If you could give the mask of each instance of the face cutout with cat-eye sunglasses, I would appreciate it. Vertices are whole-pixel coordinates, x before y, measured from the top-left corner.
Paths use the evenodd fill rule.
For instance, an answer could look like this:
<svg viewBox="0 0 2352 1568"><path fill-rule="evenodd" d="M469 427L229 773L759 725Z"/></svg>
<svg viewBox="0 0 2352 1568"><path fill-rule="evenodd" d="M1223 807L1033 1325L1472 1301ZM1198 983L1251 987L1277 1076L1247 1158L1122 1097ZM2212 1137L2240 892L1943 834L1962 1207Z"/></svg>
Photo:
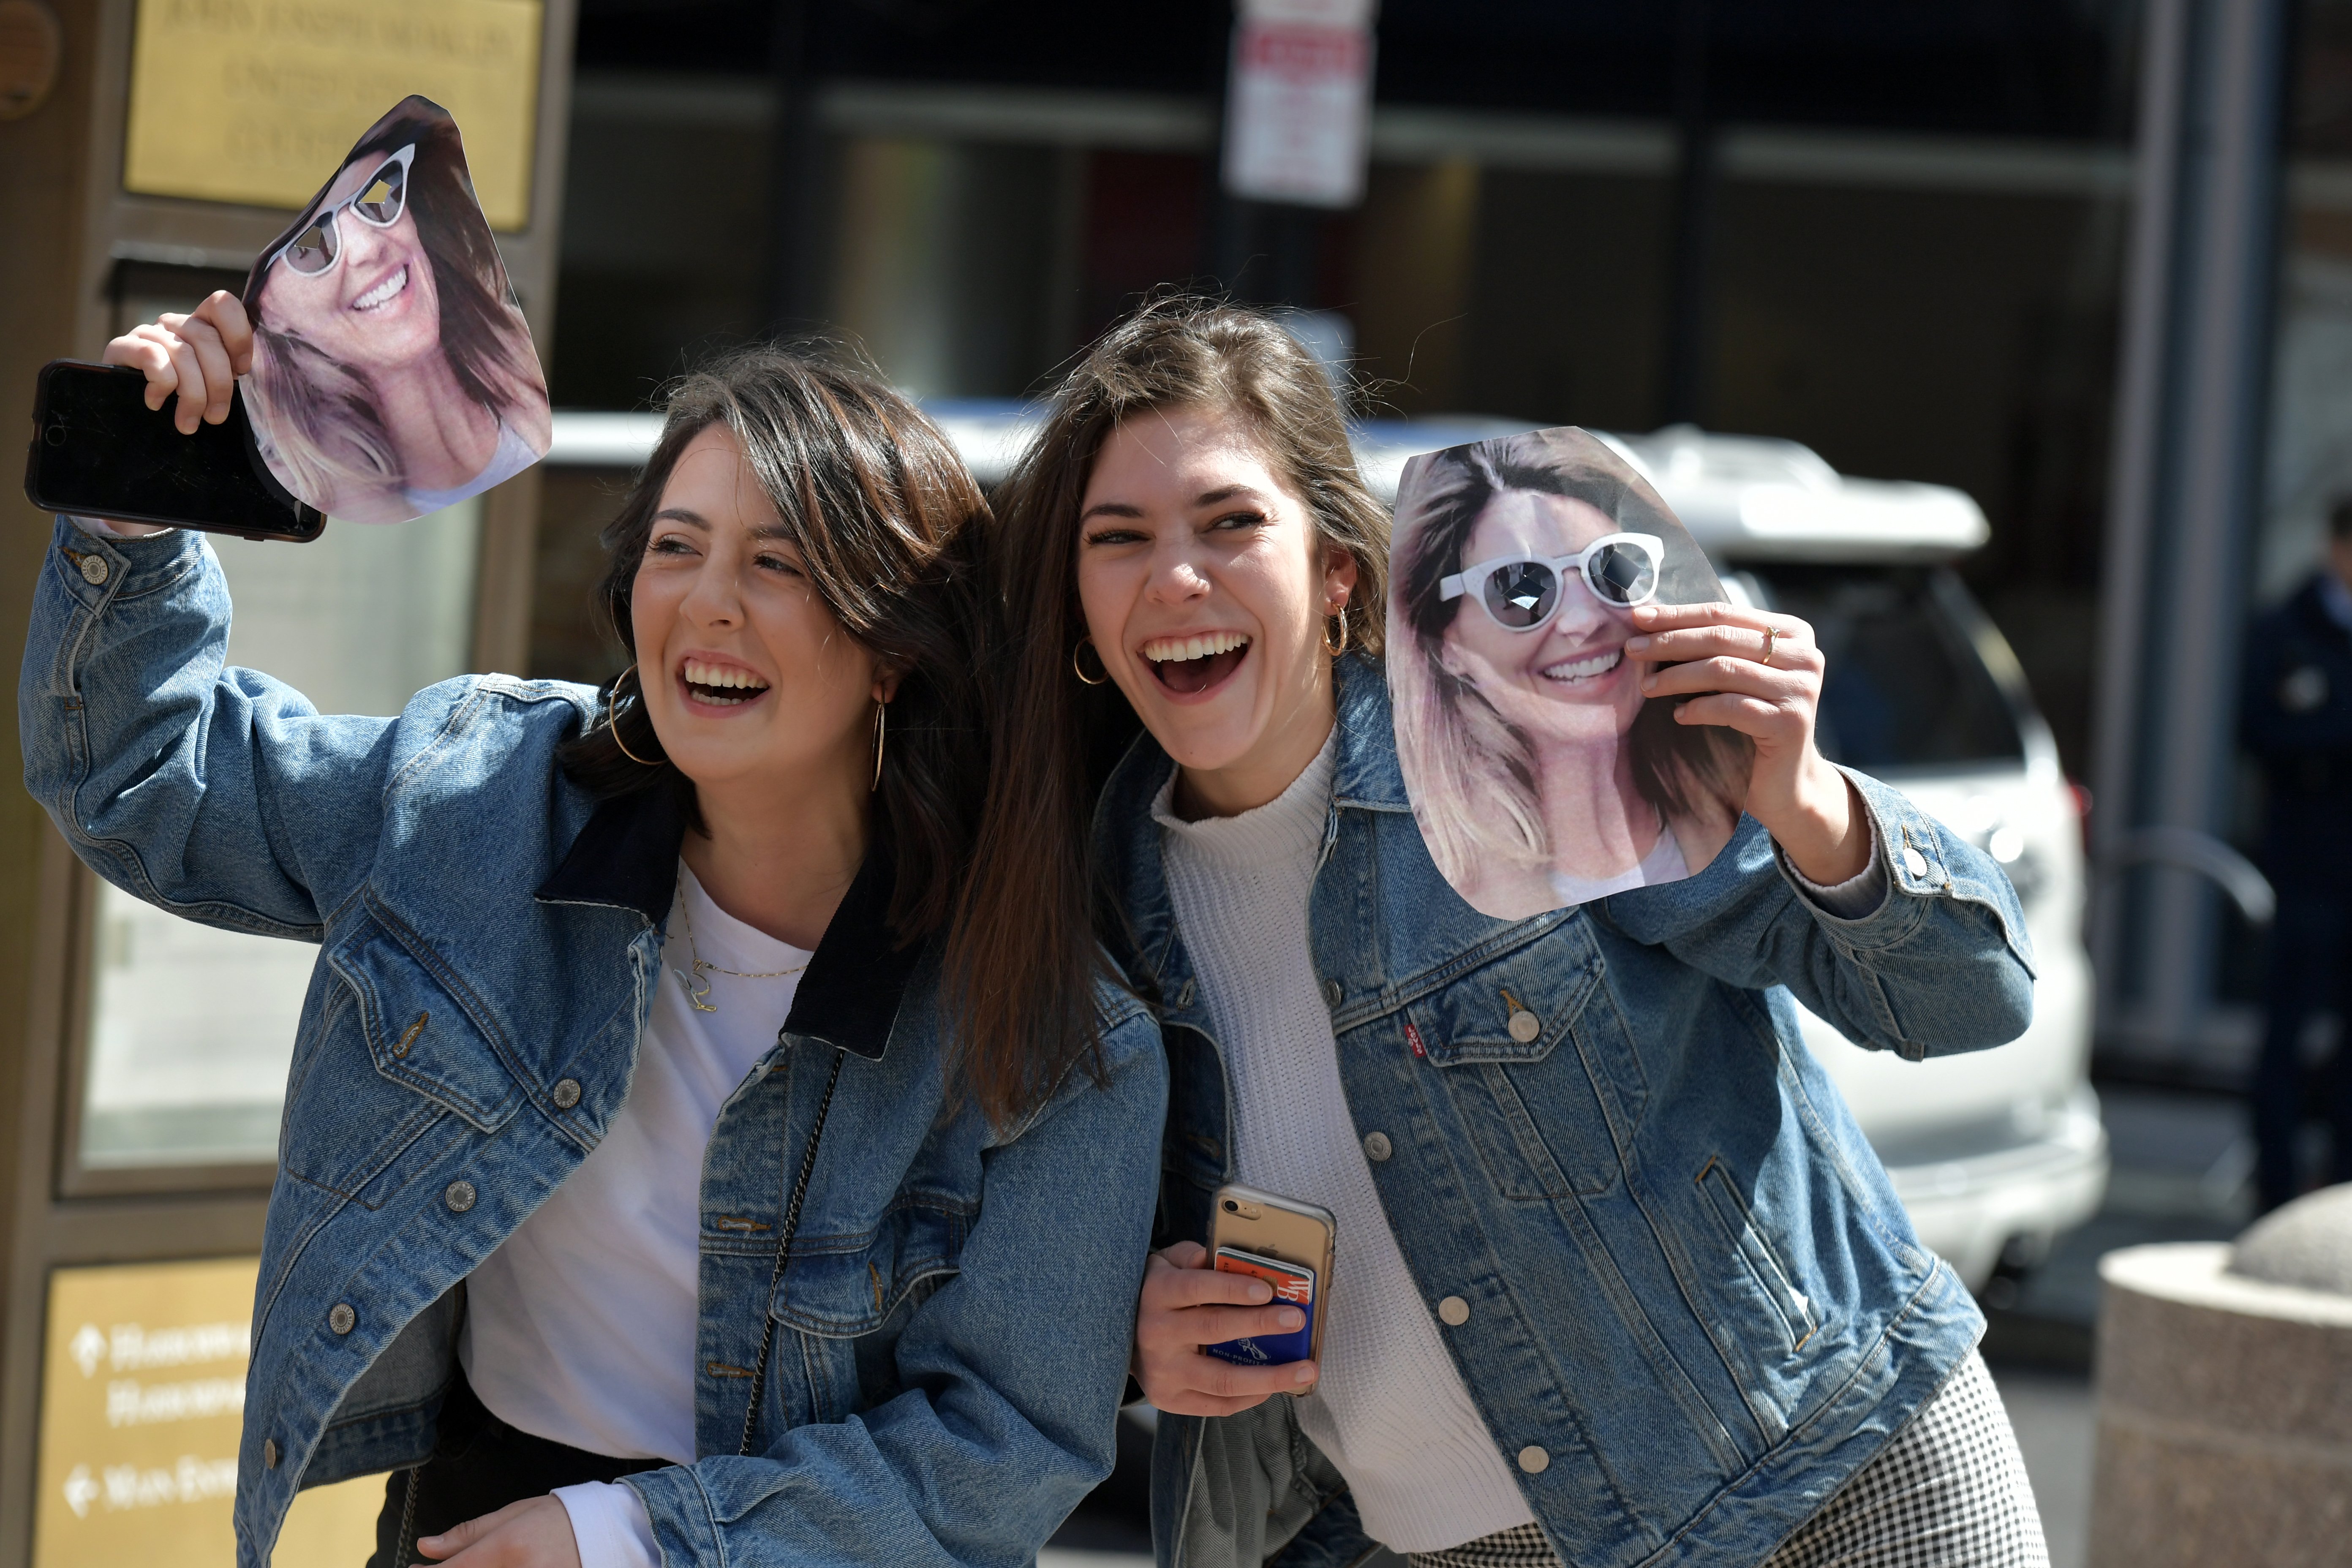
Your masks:
<svg viewBox="0 0 2352 1568"><path fill-rule="evenodd" d="M417 150L412 143L391 153L353 195L320 212L272 258L273 264L281 258L293 272L310 277L324 276L339 265L344 250L338 225L341 215L346 211L375 228L389 228L404 212L408 176Z"/></svg>
<svg viewBox="0 0 2352 1568"><path fill-rule="evenodd" d="M1654 535L1626 532L1602 536L1573 556L1543 557L1522 553L1484 561L1439 580L1441 602L1470 595L1496 626L1512 632L1536 632L1550 624L1566 600L1562 586L1572 573L1602 605L1626 610L1654 599L1658 590L1664 553L1664 541Z"/></svg>

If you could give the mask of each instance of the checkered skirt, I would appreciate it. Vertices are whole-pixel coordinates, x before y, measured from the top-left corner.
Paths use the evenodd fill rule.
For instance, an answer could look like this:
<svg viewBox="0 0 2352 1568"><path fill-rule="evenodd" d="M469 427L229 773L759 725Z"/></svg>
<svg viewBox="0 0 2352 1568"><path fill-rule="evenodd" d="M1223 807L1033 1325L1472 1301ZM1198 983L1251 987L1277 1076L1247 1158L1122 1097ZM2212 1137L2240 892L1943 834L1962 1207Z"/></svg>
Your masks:
<svg viewBox="0 0 2352 1568"><path fill-rule="evenodd" d="M2032 1488L2000 1394L1980 1356L1972 1351L1933 1401L1767 1560L1762 1568L2048 1568L2048 1558ZM1410 1555L1411 1568L1562 1568L1538 1525L1530 1523L1442 1551Z"/></svg>

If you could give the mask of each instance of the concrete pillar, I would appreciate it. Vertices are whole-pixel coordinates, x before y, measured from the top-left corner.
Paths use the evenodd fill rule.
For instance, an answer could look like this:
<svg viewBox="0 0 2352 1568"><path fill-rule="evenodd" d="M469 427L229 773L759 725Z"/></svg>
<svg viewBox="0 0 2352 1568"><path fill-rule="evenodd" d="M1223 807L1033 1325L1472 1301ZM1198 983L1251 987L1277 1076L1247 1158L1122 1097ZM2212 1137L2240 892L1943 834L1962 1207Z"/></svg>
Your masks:
<svg viewBox="0 0 2352 1568"><path fill-rule="evenodd" d="M2286 0L2149 0L2144 8L2137 180L2104 574L2096 723L2095 847L2104 857L2126 833L2154 826L2219 836L2230 816L2236 656L2244 616L2242 572L2259 509L2278 222L2281 104L2294 6ZM2091 934L2100 986L2098 1050L2171 1066L2238 1067L2211 1029L2218 921L2211 884L2175 866L2136 868L2099 888Z"/></svg>
<svg viewBox="0 0 2352 1568"><path fill-rule="evenodd" d="M2152 1245L2109 1253L2100 1263L2105 1289L2098 1341L2097 1435L2090 1556L2093 1568L2210 1568L2223 1564L2296 1564L2303 1568L2352 1567L2352 1184L2315 1194L2277 1211L2231 1244Z"/></svg>

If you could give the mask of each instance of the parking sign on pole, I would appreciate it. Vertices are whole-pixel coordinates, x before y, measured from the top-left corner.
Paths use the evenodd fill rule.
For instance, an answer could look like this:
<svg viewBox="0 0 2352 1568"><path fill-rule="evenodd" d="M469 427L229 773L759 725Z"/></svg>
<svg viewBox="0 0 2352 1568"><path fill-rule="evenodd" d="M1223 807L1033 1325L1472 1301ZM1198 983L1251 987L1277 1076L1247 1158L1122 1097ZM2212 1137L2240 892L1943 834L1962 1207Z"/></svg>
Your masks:
<svg viewBox="0 0 2352 1568"><path fill-rule="evenodd" d="M1361 199L1366 169L1375 0L1239 0L1229 81L1223 179L1228 193L1245 199L1333 208L1351 206Z"/></svg>

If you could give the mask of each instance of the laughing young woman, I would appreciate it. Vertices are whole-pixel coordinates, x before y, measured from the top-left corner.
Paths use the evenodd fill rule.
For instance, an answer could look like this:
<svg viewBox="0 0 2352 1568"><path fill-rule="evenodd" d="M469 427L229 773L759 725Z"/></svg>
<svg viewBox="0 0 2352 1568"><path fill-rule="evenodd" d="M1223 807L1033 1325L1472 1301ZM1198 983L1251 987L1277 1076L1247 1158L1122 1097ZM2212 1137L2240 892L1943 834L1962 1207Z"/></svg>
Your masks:
<svg viewBox="0 0 2352 1568"><path fill-rule="evenodd" d="M1692 849L1695 876L1513 921L1478 914L1439 874L1403 790L1381 662L1385 520L1361 483L1324 374L1273 320L1232 308L1171 300L1115 327L1068 378L1000 504L999 579L1013 624L1026 628L987 832L1026 844L1027 883L989 931L1008 992L1045 997L1092 977L1080 920L1015 921L1014 910L1084 911L1099 878L1133 980L1160 1007L1171 1076L1160 1228L1136 1326L1135 1371L1160 1419L1152 1511L1160 1563L1177 1568L1355 1562L1376 1541L1430 1568L1493 1564L2039 1564L2039 1522L1998 1397L1974 1349L1983 1321L1962 1285L1915 1237L1882 1169L1798 1034L1798 999L1863 1044L1913 1058L2013 1039L2032 1005L2021 911L2000 869L1888 787L1826 763L1811 743L1822 661L1803 622L1714 605L1644 606L1626 647L1650 696L1685 696L1678 721L1737 731L1750 751L1727 840ZM1315 1202L1337 1215L1322 1363L1241 1368L1202 1353L1203 1345L1300 1326L1260 1281L1203 1268L1210 1195L1231 1180ZM1121 719L1148 731L1108 779L1087 840L1087 764Z"/></svg>
<svg viewBox="0 0 2352 1568"><path fill-rule="evenodd" d="M262 1568L297 1489L391 1468L375 1563L509 1568L676 1564L1024 1564L1109 1464L1150 1215L1166 1080L1151 1020L1110 986L1082 993L1055 1040L971 1021L987 986L958 889L990 863L971 847L987 765L969 538L986 504L940 434L873 376L815 360L760 350L682 382L650 462L608 534L607 604L635 662L610 690L488 675L431 687L394 720L324 716L269 676L223 665L231 606L216 557L194 532L140 536L61 519L40 579L19 698L28 784L81 858L125 891L206 924L322 944L297 1042L263 1252L236 1510L240 1564ZM219 410L252 348L234 298L170 327L179 350L149 374L186 408Z"/></svg>

